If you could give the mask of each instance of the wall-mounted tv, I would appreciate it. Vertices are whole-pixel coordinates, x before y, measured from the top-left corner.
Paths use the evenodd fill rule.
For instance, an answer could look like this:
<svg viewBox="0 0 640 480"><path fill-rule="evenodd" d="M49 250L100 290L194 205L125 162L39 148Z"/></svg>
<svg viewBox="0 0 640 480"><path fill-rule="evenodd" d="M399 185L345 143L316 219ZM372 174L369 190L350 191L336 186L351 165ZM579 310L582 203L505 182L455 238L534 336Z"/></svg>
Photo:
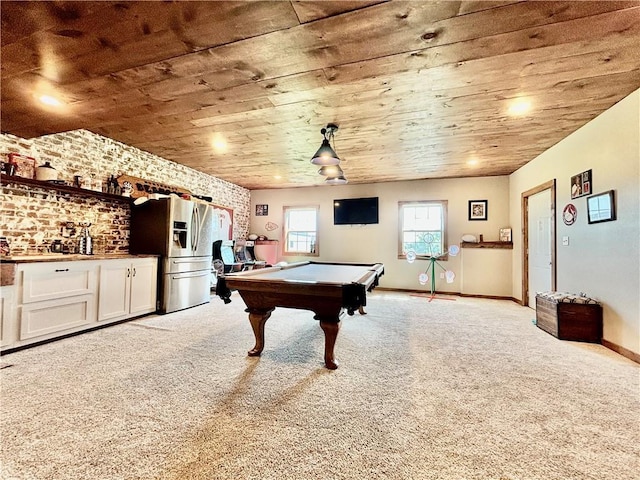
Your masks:
<svg viewBox="0 0 640 480"><path fill-rule="evenodd" d="M366 198L358 198L338 199L334 200L334 225L372 224L379 224L378 205L378 197L368 197Z"/></svg>

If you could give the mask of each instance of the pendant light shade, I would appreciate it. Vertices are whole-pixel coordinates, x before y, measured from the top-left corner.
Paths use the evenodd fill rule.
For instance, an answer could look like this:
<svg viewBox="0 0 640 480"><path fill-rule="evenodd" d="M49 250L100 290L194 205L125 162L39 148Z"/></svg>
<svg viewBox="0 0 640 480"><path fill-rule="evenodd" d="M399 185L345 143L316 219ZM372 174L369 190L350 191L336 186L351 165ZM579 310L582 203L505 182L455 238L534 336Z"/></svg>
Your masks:
<svg viewBox="0 0 640 480"><path fill-rule="evenodd" d="M327 166L328 165L337 165L341 161L326 138L323 141L321 146L315 154L311 160L311 164Z"/></svg>
<svg viewBox="0 0 640 480"><path fill-rule="evenodd" d="M342 174L341 176L335 177L328 177L325 181L326 184L333 185L340 185L348 183L348 181Z"/></svg>
<svg viewBox="0 0 640 480"><path fill-rule="evenodd" d="M337 177L345 175L339 165L326 165L321 167L318 171L319 174L328 177Z"/></svg>
<svg viewBox="0 0 640 480"><path fill-rule="evenodd" d="M324 166L329 165L336 165L340 163L340 160L330 143L330 139L333 139L334 133L338 130L338 126L334 124L329 124L324 128L320 130L324 138L320 147L311 160L311 164Z"/></svg>

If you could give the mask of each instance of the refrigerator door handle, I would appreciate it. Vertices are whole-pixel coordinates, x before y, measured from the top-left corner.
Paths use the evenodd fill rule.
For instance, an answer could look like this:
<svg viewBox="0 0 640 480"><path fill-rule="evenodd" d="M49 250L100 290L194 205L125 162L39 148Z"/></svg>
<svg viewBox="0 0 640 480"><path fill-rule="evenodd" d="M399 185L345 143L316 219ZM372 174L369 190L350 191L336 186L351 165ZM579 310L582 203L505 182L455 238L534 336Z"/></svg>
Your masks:
<svg viewBox="0 0 640 480"><path fill-rule="evenodd" d="M192 211L191 228L191 238L192 250L194 253L197 249L199 238L199 227L200 229L199 221L198 206L194 204L194 207Z"/></svg>
<svg viewBox="0 0 640 480"><path fill-rule="evenodd" d="M183 264L187 263L200 262L204 260L206 260L211 257L175 257L169 259L172 264Z"/></svg>
<svg viewBox="0 0 640 480"><path fill-rule="evenodd" d="M171 274L171 278L174 279L189 278L207 276L208 278L211 274L211 272L209 271L200 271L196 272L189 272L185 273Z"/></svg>

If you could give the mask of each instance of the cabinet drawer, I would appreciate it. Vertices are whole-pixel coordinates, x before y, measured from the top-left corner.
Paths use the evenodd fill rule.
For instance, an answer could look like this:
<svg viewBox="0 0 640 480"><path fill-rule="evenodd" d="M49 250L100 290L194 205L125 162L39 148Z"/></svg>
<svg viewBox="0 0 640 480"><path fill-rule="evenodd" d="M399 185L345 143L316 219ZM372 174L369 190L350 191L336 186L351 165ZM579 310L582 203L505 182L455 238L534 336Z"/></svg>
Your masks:
<svg viewBox="0 0 640 480"><path fill-rule="evenodd" d="M95 301L93 295L85 295L61 300L51 300L22 306L21 317L20 340L26 339L59 332L91 323L95 320Z"/></svg>
<svg viewBox="0 0 640 480"><path fill-rule="evenodd" d="M97 267L94 262L85 261L77 262L53 262L34 265L25 265L21 267L23 276L22 287L22 305L42 301L96 293L97 283Z"/></svg>

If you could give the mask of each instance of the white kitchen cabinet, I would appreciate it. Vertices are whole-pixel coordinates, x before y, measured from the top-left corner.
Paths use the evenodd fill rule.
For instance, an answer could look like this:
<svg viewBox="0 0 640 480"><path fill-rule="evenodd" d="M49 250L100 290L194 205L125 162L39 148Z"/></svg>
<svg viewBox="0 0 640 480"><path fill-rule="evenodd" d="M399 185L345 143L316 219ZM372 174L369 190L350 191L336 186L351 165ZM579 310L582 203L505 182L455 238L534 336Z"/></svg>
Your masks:
<svg viewBox="0 0 640 480"><path fill-rule="evenodd" d="M15 339L17 327L17 320L15 316L14 299L14 285L9 285L7 286L0 286L0 347L4 347L12 343Z"/></svg>
<svg viewBox="0 0 640 480"><path fill-rule="evenodd" d="M20 311L20 327L19 340L27 340L73 330L95 322L98 263L93 261L60 261L23 264L18 267L18 284L19 288L18 303Z"/></svg>
<svg viewBox="0 0 640 480"><path fill-rule="evenodd" d="M131 316L135 316L157 311L158 262L158 258L150 258L136 259L132 264L131 292L130 301L130 312Z"/></svg>
<svg viewBox="0 0 640 480"><path fill-rule="evenodd" d="M12 284L0 286L0 347L3 352L106 325L113 322L130 318L156 311L158 259L154 256L140 257L101 258L97 256L85 259L68 259L52 261L16 261L15 266L15 276L10 279Z"/></svg>
<svg viewBox="0 0 640 480"><path fill-rule="evenodd" d="M148 258L113 260L102 262L100 268L98 322L119 320L156 311L157 281L157 258Z"/></svg>

